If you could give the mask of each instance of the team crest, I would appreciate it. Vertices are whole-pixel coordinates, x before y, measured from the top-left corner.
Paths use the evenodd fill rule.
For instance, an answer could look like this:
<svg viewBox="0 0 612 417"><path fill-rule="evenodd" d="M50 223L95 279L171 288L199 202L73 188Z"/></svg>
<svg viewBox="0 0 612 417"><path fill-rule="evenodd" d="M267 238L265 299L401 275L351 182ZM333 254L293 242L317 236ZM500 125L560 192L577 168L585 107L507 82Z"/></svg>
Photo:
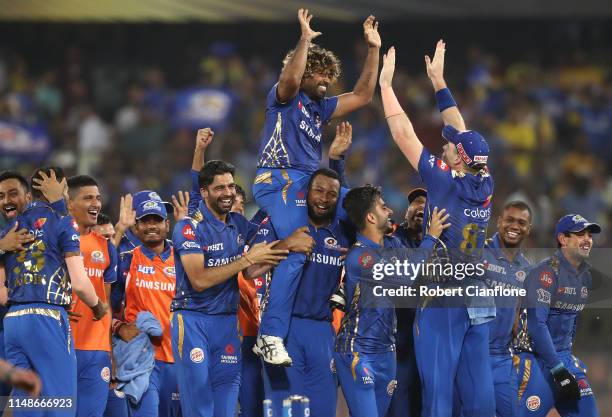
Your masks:
<svg viewBox="0 0 612 417"><path fill-rule="evenodd" d="M585 298L584 299L588 298L588 288L584 286L582 287L580 292L581 298Z"/></svg>
<svg viewBox="0 0 612 417"><path fill-rule="evenodd" d="M520 270L515 273L516 279L520 282L524 282L524 281L526 277L526 272L522 270Z"/></svg>
<svg viewBox="0 0 612 417"><path fill-rule="evenodd" d="M165 267L163 270L163 272L166 276L171 277L175 277L175 267Z"/></svg>
<svg viewBox="0 0 612 417"><path fill-rule="evenodd" d="M146 210L153 210L160 211L161 213L161 208L158 201L148 201L143 204L143 209Z"/></svg>
<svg viewBox="0 0 612 417"><path fill-rule="evenodd" d="M392 396L397 386L397 380L394 379L389 382L389 383L386 390L388 395L391 396Z"/></svg>
<svg viewBox="0 0 612 417"><path fill-rule="evenodd" d="M370 254L366 252L364 252L359 256L358 261L359 265L363 268L368 269L370 269L374 263L374 257Z"/></svg>
<svg viewBox="0 0 612 417"><path fill-rule="evenodd" d="M155 192L150 192L148 195L149 198L153 200L156 200L161 201L161 197Z"/></svg>
<svg viewBox="0 0 612 417"><path fill-rule="evenodd" d="M245 242L243 236L242 238L242 234L238 234L237 239L238 246L239 245L243 245Z"/></svg>
<svg viewBox="0 0 612 417"><path fill-rule="evenodd" d="M106 383L110 382L111 377L111 373L109 367L103 367L101 371L101 377Z"/></svg>
<svg viewBox="0 0 612 417"><path fill-rule="evenodd" d="M99 263L104 263L105 261L104 255L102 251L93 251L91 254L91 258L92 262Z"/></svg>

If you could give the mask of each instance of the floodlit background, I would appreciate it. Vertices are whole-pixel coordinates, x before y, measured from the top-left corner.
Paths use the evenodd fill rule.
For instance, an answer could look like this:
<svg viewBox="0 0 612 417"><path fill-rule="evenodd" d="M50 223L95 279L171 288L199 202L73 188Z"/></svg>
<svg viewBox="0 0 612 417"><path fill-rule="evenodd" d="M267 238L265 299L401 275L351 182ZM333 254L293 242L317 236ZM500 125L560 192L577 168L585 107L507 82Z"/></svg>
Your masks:
<svg viewBox="0 0 612 417"><path fill-rule="evenodd" d="M379 18L384 50L394 44L399 58L393 86L424 144L437 151L441 150L440 121L422 59L442 36L447 43L446 78L469 127L482 131L492 147L491 168L495 181L494 207L496 211L509 199L523 198L535 211L530 247L553 246L552 227L561 214L575 212L604 225L604 233L595 240L597 247L612 247L612 3L604 0L570 1L430 0L424 1L364 0L347 1L219 0L202 1L168 0L86 2L75 0L0 0L0 167L29 174L35 166L45 163L63 166L69 174L86 173L100 179L105 211L116 220L120 195L146 188L157 189L163 198L188 187L195 129L211 125L217 133L206 158L223 158L238 167L237 181L250 193L264 112L265 95L278 78L282 57L298 40L297 8L306 6L316 15L311 26L324 33L316 42L335 51L342 60L343 74L330 93L339 93L351 89L361 70L365 51L360 22L371 12ZM396 149L385 123L379 96L370 106L347 119L354 125L353 147L348 160L348 179L352 185L381 184L399 222L406 207L405 192L419 184L419 178ZM578 329L575 352L586 362L602 416L612 416L612 323L609 310L586 310ZM324 138L332 140L333 122Z"/></svg>

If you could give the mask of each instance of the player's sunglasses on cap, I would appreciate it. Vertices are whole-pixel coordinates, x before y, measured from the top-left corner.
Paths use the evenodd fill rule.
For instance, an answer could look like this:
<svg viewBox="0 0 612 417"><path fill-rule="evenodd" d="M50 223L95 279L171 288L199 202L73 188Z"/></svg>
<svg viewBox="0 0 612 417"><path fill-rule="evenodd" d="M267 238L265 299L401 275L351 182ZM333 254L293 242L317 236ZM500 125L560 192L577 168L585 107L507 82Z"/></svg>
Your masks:
<svg viewBox="0 0 612 417"><path fill-rule="evenodd" d="M481 134L473 130L461 132L450 125L446 125L442 131L442 136L447 140L455 145L461 158L469 167L473 167L475 165L486 165L489 153L489 145Z"/></svg>
<svg viewBox="0 0 612 417"><path fill-rule="evenodd" d="M155 201L159 202L165 206L166 212L173 212L174 208L173 204L167 201L163 201L157 192L150 190L145 190L137 192L133 196L133 201L132 205L134 210L138 210L138 208L143 202L148 201Z"/></svg>
<svg viewBox="0 0 612 417"><path fill-rule="evenodd" d="M155 215L160 217L165 220L168 216L167 211L165 205L162 201L152 200L147 200L139 204L136 208L136 219L140 219L148 215Z"/></svg>
<svg viewBox="0 0 612 417"><path fill-rule="evenodd" d="M584 230L588 230L592 233L597 234L601 232L601 227L599 224L592 222L588 222L585 218L580 215L576 214L569 214L562 217L558 222L555 228L555 237L561 233L575 233L580 232Z"/></svg>
<svg viewBox="0 0 612 417"><path fill-rule="evenodd" d="M418 197L422 196L426 198L427 196L427 190L419 187L420 188L415 188L408 193L407 197L409 204L413 202Z"/></svg>

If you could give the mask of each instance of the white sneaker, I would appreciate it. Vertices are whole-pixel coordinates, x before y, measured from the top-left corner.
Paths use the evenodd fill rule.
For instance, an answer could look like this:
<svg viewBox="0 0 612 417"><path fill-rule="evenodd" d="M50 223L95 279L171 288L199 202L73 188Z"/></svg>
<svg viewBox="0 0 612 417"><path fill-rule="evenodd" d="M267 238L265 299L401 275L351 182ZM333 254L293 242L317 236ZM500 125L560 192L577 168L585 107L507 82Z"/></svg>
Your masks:
<svg viewBox="0 0 612 417"><path fill-rule="evenodd" d="M259 335L253 348L253 352L257 355L263 358L264 361L273 365L288 366L292 366L292 360L288 354L284 346L283 339L277 336L263 335Z"/></svg>

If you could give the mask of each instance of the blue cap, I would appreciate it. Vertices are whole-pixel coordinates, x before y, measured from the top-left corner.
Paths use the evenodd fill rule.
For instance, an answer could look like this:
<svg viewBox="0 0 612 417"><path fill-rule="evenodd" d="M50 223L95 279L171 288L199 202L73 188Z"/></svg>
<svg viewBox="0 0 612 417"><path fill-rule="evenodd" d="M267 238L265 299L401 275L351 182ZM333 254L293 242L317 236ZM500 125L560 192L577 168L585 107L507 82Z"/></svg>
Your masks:
<svg viewBox="0 0 612 417"><path fill-rule="evenodd" d="M555 228L555 239L559 233L576 233L588 229L593 233L601 233L601 227L598 223L588 222L583 216L576 214L569 214L560 218Z"/></svg>
<svg viewBox="0 0 612 417"><path fill-rule="evenodd" d="M133 201L132 205L134 210L138 210L138 208L143 203L147 201L156 201L160 203L165 206L166 212L173 212L173 205L169 202L163 201L157 192L150 190L144 190L138 192L133 195Z"/></svg>
<svg viewBox="0 0 612 417"><path fill-rule="evenodd" d="M156 215L164 219L167 219L167 211L165 205L162 201L152 200L148 200L140 203L136 208L136 219L140 219L145 216L150 215Z"/></svg>
<svg viewBox="0 0 612 417"><path fill-rule="evenodd" d="M461 132L450 125L446 125L442 131L442 136L450 142L456 145L458 153L463 161L470 167L479 164L486 165L489 153L489 145L481 134L473 130Z"/></svg>

